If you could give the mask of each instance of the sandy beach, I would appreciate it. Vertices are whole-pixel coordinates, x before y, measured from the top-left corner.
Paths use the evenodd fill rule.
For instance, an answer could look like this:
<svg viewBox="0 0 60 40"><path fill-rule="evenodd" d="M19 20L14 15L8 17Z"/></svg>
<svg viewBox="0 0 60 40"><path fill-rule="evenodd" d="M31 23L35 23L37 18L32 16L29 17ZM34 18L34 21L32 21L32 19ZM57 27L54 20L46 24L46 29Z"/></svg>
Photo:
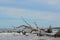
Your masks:
<svg viewBox="0 0 60 40"><path fill-rule="evenodd" d="M0 33L0 40L60 40L60 38L49 37L45 36L36 36L36 34L29 34L29 36L22 35L17 33Z"/></svg>

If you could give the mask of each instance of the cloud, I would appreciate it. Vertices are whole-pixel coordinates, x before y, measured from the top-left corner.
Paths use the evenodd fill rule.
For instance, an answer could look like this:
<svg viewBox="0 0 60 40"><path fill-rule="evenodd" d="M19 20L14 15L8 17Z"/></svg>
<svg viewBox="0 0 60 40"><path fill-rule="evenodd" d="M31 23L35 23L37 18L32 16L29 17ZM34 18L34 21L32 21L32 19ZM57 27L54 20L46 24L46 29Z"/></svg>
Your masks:
<svg viewBox="0 0 60 40"><path fill-rule="evenodd" d="M60 9L60 0L0 0L0 3L2 3L6 5L7 4L11 4L12 6L12 4L20 6L22 5L26 6L27 5L45 5L49 6L53 8Z"/></svg>
<svg viewBox="0 0 60 40"><path fill-rule="evenodd" d="M35 0L38 2L45 3L51 5L53 5L60 4L60 2L59 4L60 0Z"/></svg>
<svg viewBox="0 0 60 40"><path fill-rule="evenodd" d="M21 18L22 15L24 18L31 18L36 19L40 19L53 20L60 20L60 14L59 13L55 13L46 11L37 11L25 9L13 8L4 7L0 7L0 10L5 16L15 18Z"/></svg>
<svg viewBox="0 0 60 40"><path fill-rule="evenodd" d="M12 2L17 0L0 0L0 2Z"/></svg>
<svg viewBox="0 0 60 40"><path fill-rule="evenodd" d="M59 3L60 5L60 0L0 0L0 2L6 2L4 3L8 2L7 3L11 2L9 3L14 2L17 4L42 4L53 5L51 6L55 5L55 6L59 5L60 7Z"/></svg>
<svg viewBox="0 0 60 40"><path fill-rule="evenodd" d="M35 3L42 4L40 3L44 4L53 5L59 5L60 4L60 0L21 0L23 1L18 1L23 4L31 3Z"/></svg>

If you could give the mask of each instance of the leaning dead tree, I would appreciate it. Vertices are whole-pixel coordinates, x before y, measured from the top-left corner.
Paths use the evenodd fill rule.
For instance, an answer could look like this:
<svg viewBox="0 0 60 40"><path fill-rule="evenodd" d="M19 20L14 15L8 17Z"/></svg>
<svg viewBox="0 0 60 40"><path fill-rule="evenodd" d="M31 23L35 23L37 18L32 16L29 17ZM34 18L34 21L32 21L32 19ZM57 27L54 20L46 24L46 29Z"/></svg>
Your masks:
<svg viewBox="0 0 60 40"><path fill-rule="evenodd" d="M38 26L34 21L34 23L37 28L34 28L28 23L27 22L24 18L22 18L24 22L29 26L25 27L31 29L31 30L30 34L31 33L34 31L38 31Z"/></svg>
<svg viewBox="0 0 60 40"><path fill-rule="evenodd" d="M23 17L22 19L28 26L28 28L32 29L32 27Z"/></svg>
<svg viewBox="0 0 60 40"><path fill-rule="evenodd" d="M22 20L29 26L25 27L31 29L31 30L30 34L31 33L34 31L40 31L40 28L38 28L38 26L36 22L34 22L34 23L36 27L37 28L34 28L28 23L27 22L23 17ZM41 33L42 32L40 32L40 33Z"/></svg>
<svg viewBox="0 0 60 40"><path fill-rule="evenodd" d="M19 28L24 27L24 28L22 32L24 36L25 35L26 35L27 32L24 30L25 29L27 28L31 30L30 33L32 33L34 31L38 31L37 35L39 35L37 36L41 35L40 27L39 29L38 26L36 22L34 22L34 23L36 27L37 28L35 28L28 23L23 17L22 19L27 25L28 26L24 25L20 25L20 26L16 28ZM28 31L28 30L27 29L27 31Z"/></svg>
<svg viewBox="0 0 60 40"><path fill-rule="evenodd" d="M27 28L32 30L33 29L31 25L28 23L27 22L23 17L22 20L29 26L23 25L21 25L15 28L18 29L24 27L20 32L20 30L16 31L19 33L22 32L25 36L26 32L27 31L23 30Z"/></svg>

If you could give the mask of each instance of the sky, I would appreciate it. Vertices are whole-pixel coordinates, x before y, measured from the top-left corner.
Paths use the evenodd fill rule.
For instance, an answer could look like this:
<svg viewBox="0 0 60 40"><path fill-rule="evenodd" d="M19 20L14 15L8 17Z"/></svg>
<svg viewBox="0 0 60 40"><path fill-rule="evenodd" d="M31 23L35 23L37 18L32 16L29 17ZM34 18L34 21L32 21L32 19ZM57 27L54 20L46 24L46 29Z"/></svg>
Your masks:
<svg viewBox="0 0 60 40"><path fill-rule="evenodd" d="M0 0L0 28L13 28L14 26L17 27L21 25L27 25L22 19L22 17L31 25L34 27L36 27L34 23L35 21L37 23L38 27L42 27L45 28L50 26L48 25L52 25L52 27L60 27L60 0Z"/></svg>

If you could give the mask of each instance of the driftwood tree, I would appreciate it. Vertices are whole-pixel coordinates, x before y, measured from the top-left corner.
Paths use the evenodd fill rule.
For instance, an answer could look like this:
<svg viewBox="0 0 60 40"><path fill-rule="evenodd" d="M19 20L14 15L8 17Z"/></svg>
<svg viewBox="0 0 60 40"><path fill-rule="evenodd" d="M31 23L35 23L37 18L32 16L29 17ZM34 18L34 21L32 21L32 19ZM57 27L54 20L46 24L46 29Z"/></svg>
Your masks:
<svg viewBox="0 0 60 40"><path fill-rule="evenodd" d="M52 29L51 26L52 28L51 24L47 30L48 33L52 33Z"/></svg>

